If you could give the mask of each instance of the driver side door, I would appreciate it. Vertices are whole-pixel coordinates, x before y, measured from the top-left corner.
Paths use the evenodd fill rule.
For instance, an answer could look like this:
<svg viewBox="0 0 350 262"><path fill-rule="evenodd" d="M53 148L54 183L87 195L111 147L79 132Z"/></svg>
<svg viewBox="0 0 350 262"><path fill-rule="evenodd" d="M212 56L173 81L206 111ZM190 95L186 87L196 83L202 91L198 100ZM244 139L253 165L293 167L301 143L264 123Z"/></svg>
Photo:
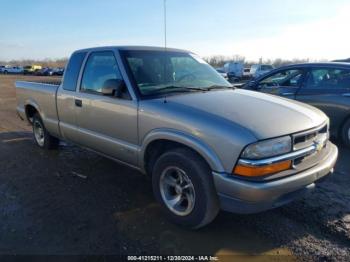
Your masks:
<svg viewBox="0 0 350 262"><path fill-rule="evenodd" d="M80 135L78 143L110 157L132 165L137 165L138 138L137 119L137 101L132 99L126 86L122 89L122 95L118 97L115 95L105 95L101 92L107 81L114 80L123 80L114 51L110 50L104 51L94 51L89 54L85 64L80 84L75 100L77 123Z"/></svg>
<svg viewBox="0 0 350 262"><path fill-rule="evenodd" d="M304 76L305 74L303 69L298 68L296 69L287 69L276 72L265 77L258 82L256 86L257 91L281 96L286 97L291 99L295 99L298 90L301 86L303 82Z"/></svg>

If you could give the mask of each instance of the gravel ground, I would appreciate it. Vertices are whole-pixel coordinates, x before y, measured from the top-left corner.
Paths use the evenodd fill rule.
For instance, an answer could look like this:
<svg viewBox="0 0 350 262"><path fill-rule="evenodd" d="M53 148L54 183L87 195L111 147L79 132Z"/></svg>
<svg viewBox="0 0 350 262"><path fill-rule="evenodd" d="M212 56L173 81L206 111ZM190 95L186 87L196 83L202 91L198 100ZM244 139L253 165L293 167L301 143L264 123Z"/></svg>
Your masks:
<svg viewBox="0 0 350 262"><path fill-rule="evenodd" d="M34 254L38 255L57 254L61 255L78 254L85 255L100 254L204 254L219 255L224 260L229 260L233 257L228 255L262 255L257 258L273 258L277 260L297 260L350 261L350 151L339 146L340 154L335 173L317 187L311 194L284 207L253 215L238 215L222 212L211 225L198 231L186 231L167 222L162 215L158 206L153 199L150 181L140 173L90 152L61 142L60 150L45 152L36 147L32 140L31 127L17 118L15 111L15 90L13 86L14 79L30 79L34 77L12 76L0 75L0 249L0 255L17 254Z"/></svg>

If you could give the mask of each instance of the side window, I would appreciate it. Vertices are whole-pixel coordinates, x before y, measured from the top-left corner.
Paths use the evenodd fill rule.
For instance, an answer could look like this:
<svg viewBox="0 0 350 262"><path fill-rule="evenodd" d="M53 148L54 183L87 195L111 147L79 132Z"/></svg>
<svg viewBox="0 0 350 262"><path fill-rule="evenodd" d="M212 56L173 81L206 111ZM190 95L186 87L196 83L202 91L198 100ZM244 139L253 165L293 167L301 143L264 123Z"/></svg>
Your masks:
<svg viewBox="0 0 350 262"><path fill-rule="evenodd" d="M103 87L106 81L113 80L123 80L121 75L115 58L112 51L103 51L101 52L95 52L90 55L86 63L82 79L81 87L81 91L91 93L100 94Z"/></svg>
<svg viewBox="0 0 350 262"><path fill-rule="evenodd" d="M79 53L74 53L71 57L68 64L64 77L62 87L65 90L71 91L75 91L76 89L78 79L81 66L86 55L86 52L83 52Z"/></svg>
<svg viewBox="0 0 350 262"><path fill-rule="evenodd" d="M286 70L278 72L260 81L259 86L261 88L271 87L275 86L294 87L299 87L303 71L298 69L293 69L289 70Z"/></svg>
<svg viewBox="0 0 350 262"><path fill-rule="evenodd" d="M312 69L308 75L308 79L306 84L306 88L315 89L346 89L350 88L350 70L336 69Z"/></svg>

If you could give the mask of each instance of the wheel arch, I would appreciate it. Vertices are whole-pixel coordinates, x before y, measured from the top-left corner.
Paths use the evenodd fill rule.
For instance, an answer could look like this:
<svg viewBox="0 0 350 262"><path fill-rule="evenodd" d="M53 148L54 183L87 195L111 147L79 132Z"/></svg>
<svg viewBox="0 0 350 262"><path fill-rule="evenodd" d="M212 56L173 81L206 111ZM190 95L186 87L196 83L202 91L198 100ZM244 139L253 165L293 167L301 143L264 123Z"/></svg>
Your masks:
<svg viewBox="0 0 350 262"><path fill-rule="evenodd" d="M156 130L152 131L147 135L143 141L140 154L139 163L142 171L149 174L158 156L167 150L178 147L185 147L190 149L196 153L207 163L211 170L219 172L224 172L224 168L220 160L214 150L212 149L206 144L197 138L189 134L180 131L167 129L160 130Z"/></svg>
<svg viewBox="0 0 350 262"><path fill-rule="evenodd" d="M39 106L34 101L28 100L30 101L26 101L24 108L25 110L25 114L28 121L32 124L32 119L35 113L39 113L37 114L41 115Z"/></svg>

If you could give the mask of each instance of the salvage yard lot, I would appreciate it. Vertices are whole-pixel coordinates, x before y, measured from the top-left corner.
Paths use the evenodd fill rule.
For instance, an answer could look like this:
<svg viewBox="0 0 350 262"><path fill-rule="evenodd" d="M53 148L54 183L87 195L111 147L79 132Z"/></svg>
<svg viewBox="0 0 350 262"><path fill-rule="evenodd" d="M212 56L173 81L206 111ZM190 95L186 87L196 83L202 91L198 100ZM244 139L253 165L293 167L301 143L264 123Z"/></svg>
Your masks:
<svg viewBox="0 0 350 262"><path fill-rule="evenodd" d="M327 258L333 260L350 260L350 151L339 146L340 154L335 173L312 193L306 197L281 208L254 215L238 215L221 212L217 219L212 224L198 231L187 231L167 222L162 215L158 206L153 199L150 180L138 172L88 151L62 142L59 151L44 152L36 146L32 140L31 127L16 116L16 104L14 83L15 79L29 79L52 80L57 78L7 75L0 75L0 254L150 254L206 254L210 255L239 254L243 255L252 254L286 255L280 259L309 258Z"/></svg>

